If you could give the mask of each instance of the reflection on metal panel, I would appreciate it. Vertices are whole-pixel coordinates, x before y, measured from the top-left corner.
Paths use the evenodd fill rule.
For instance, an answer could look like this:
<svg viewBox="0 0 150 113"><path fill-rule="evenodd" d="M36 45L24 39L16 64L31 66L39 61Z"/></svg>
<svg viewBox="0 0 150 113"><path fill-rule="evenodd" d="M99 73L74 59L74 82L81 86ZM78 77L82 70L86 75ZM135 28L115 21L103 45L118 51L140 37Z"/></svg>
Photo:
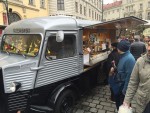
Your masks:
<svg viewBox="0 0 150 113"><path fill-rule="evenodd" d="M58 81L74 76L79 74L78 71L78 60L77 56L73 57L72 57L60 59L48 61L45 61L44 64L45 68L40 70L38 74L37 82L36 83L36 87L40 87L41 86L50 84L55 82Z"/></svg>
<svg viewBox="0 0 150 113"><path fill-rule="evenodd" d="M83 56L79 56L79 73L83 72Z"/></svg>
<svg viewBox="0 0 150 113"><path fill-rule="evenodd" d="M5 82L5 92L8 92L6 93L10 92L9 85L10 87L11 82L20 82L22 86L21 89L22 90L28 90L33 88L33 84L34 74L35 76L34 72L28 71L24 71L26 72L22 72L7 74L5 76L5 80L4 78Z"/></svg>

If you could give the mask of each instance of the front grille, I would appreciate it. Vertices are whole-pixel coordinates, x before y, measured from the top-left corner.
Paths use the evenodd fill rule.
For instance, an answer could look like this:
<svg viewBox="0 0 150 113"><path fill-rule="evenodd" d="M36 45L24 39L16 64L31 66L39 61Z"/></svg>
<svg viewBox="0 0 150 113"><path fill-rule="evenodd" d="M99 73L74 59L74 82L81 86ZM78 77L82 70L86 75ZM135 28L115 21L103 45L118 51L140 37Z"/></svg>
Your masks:
<svg viewBox="0 0 150 113"><path fill-rule="evenodd" d="M30 92L31 91L20 91L22 92L11 93L13 94L8 94L8 105L9 111L20 110L22 110L26 108L27 106L27 101L29 96L28 96Z"/></svg>

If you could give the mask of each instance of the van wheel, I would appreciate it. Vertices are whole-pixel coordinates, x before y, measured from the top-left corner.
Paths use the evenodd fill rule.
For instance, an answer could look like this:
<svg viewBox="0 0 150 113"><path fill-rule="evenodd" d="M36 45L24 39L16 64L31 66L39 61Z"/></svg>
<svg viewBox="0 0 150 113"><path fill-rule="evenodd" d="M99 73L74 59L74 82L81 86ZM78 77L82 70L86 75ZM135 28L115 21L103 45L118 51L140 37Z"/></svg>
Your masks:
<svg viewBox="0 0 150 113"><path fill-rule="evenodd" d="M73 106L75 102L75 97L74 92L70 90L67 90L63 92L62 93L59 97L57 103L56 101L55 113L72 113L73 111Z"/></svg>

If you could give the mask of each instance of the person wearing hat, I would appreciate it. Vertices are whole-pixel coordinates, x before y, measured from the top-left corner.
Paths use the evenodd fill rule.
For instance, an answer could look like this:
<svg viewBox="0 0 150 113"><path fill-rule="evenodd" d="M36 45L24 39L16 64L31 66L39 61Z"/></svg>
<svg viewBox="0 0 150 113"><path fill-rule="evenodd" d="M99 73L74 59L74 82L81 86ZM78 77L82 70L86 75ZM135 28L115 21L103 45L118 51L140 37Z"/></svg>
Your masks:
<svg viewBox="0 0 150 113"><path fill-rule="evenodd" d="M132 43L130 49L131 54L134 56L135 60L137 60L142 54L146 52L146 47L145 43L140 41L140 36L138 35L136 35L134 36L135 42Z"/></svg>
<svg viewBox="0 0 150 113"><path fill-rule="evenodd" d="M115 100L117 109L118 110L120 105L122 105L126 92L127 88L131 73L135 64L135 59L132 54L131 54L129 50L130 46L130 42L126 40L123 40L119 42L117 46L118 52L120 54L120 58L119 62L117 66L117 73L115 74L113 74L115 70L113 67L111 68L110 72L112 76L110 76L110 80L108 81L112 81L109 83L113 86L112 88L115 96Z"/></svg>
<svg viewBox="0 0 150 113"><path fill-rule="evenodd" d="M107 75L109 75L110 71L110 70L112 66L112 62L114 62L116 66L117 64L118 66L119 58L120 57L118 52L117 49L118 42L115 42L111 44L112 50L110 54L108 55L107 64L107 72L109 72ZM114 94L110 85L111 96L110 99L112 100L110 101L115 101L114 96ZM109 79L109 76L108 77ZM108 80L108 82L109 82L109 81Z"/></svg>

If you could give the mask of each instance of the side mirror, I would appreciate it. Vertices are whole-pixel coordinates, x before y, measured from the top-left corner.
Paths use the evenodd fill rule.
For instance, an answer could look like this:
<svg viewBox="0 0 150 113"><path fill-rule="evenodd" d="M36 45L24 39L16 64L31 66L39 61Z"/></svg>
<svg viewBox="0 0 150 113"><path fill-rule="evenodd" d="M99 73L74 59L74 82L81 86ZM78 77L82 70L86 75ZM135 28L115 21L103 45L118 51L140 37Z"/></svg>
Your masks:
<svg viewBox="0 0 150 113"><path fill-rule="evenodd" d="M62 31L58 31L56 35L56 41L58 42L62 42L64 39L64 32Z"/></svg>

